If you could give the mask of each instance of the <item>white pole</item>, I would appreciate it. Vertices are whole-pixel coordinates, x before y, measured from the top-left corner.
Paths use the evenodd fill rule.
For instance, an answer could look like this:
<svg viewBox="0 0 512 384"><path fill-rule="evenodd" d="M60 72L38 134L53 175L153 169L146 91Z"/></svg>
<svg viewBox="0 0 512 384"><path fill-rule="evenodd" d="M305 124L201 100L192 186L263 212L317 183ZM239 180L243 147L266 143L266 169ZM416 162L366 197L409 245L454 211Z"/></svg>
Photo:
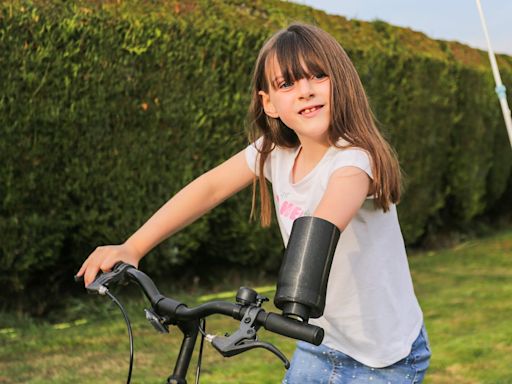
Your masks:
<svg viewBox="0 0 512 384"><path fill-rule="evenodd" d="M488 49L488 53L496 85L495 90L497 94L499 99L507 130L511 146L512 146L512 121L511 112L509 108L506 96L506 88L502 83L494 52L491 46L490 40L482 8L480 2L480 0L476 0L477 5L479 12L482 25L487 43Z"/></svg>

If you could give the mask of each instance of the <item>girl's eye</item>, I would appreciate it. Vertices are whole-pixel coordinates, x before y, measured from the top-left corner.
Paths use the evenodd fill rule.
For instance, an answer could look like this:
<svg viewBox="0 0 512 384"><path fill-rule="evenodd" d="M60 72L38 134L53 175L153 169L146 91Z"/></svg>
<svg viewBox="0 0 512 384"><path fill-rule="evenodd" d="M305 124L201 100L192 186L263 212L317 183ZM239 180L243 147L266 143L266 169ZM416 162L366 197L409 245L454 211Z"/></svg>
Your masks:
<svg viewBox="0 0 512 384"><path fill-rule="evenodd" d="M278 84L278 88L282 89L291 87L293 84L294 83L290 82L283 81Z"/></svg>
<svg viewBox="0 0 512 384"><path fill-rule="evenodd" d="M314 78L318 79L322 79L328 76L324 73L318 73L314 75Z"/></svg>

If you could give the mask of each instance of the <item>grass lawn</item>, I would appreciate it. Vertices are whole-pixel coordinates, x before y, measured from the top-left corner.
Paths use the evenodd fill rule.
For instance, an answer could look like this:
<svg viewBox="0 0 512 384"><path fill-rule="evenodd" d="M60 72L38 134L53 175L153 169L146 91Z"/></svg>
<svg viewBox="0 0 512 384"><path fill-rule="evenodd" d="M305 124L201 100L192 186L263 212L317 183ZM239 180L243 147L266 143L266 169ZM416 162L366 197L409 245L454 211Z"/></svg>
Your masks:
<svg viewBox="0 0 512 384"><path fill-rule="evenodd" d="M473 240L449 249L411 254L410 261L416 292L422 306L433 352L432 362L425 384L504 384L512 382L512 229L483 239ZM7 314L0 315L0 383L125 383L128 364L128 341L125 325L119 310L105 298L91 296L84 294L83 298L74 302L66 321L51 324L16 318ZM173 365L180 342L178 332L171 331L171 335L159 335L145 320L142 311L145 301L132 293L120 293L120 299L128 308L135 336L135 361L132 383L164 383ZM255 350L227 359L219 355L210 345L206 343L203 360L201 383L279 383L284 372L281 362L266 350ZM236 321L225 318L214 317L207 322L208 332L220 334L234 331L238 325ZM290 358L294 348L293 340L267 333L261 330L260 339L272 342ZM191 304L198 303L200 296L182 293L179 298ZM193 360L188 381L192 384L195 365ZM266 309L271 310L272 306L267 302ZM170 290L161 289L169 294Z"/></svg>

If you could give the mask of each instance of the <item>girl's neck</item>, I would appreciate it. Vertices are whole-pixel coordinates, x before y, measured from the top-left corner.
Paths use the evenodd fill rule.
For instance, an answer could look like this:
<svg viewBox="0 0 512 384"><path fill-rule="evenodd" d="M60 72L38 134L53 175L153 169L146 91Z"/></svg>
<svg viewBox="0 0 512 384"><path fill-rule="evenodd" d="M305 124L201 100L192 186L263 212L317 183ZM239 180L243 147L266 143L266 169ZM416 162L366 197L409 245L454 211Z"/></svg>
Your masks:
<svg viewBox="0 0 512 384"><path fill-rule="evenodd" d="M321 160L327 150L330 146L327 140L323 141L318 141L303 137L299 137L301 145L300 155L305 163L312 165L316 165L317 162Z"/></svg>
<svg viewBox="0 0 512 384"><path fill-rule="evenodd" d="M314 141L300 139L301 145L297 154L293 165L291 177L293 183L296 183L303 179L308 173L312 171L321 160L325 154L329 147L329 143L321 143Z"/></svg>

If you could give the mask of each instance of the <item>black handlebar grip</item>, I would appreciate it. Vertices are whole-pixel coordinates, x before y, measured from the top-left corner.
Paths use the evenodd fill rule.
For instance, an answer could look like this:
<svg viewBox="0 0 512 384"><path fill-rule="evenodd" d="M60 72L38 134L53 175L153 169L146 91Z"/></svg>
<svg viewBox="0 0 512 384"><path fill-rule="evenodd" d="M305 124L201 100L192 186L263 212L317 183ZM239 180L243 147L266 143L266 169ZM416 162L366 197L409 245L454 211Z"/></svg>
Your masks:
<svg viewBox="0 0 512 384"><path fill-rule="evenodd" d="M324 330L320 327L302 322L291 318L281 316L281 315L273 313L266 313L266 318L263 323L263 327L269 331L296 339L305 341L315 345L320 345L324 336Z"/></svg>

